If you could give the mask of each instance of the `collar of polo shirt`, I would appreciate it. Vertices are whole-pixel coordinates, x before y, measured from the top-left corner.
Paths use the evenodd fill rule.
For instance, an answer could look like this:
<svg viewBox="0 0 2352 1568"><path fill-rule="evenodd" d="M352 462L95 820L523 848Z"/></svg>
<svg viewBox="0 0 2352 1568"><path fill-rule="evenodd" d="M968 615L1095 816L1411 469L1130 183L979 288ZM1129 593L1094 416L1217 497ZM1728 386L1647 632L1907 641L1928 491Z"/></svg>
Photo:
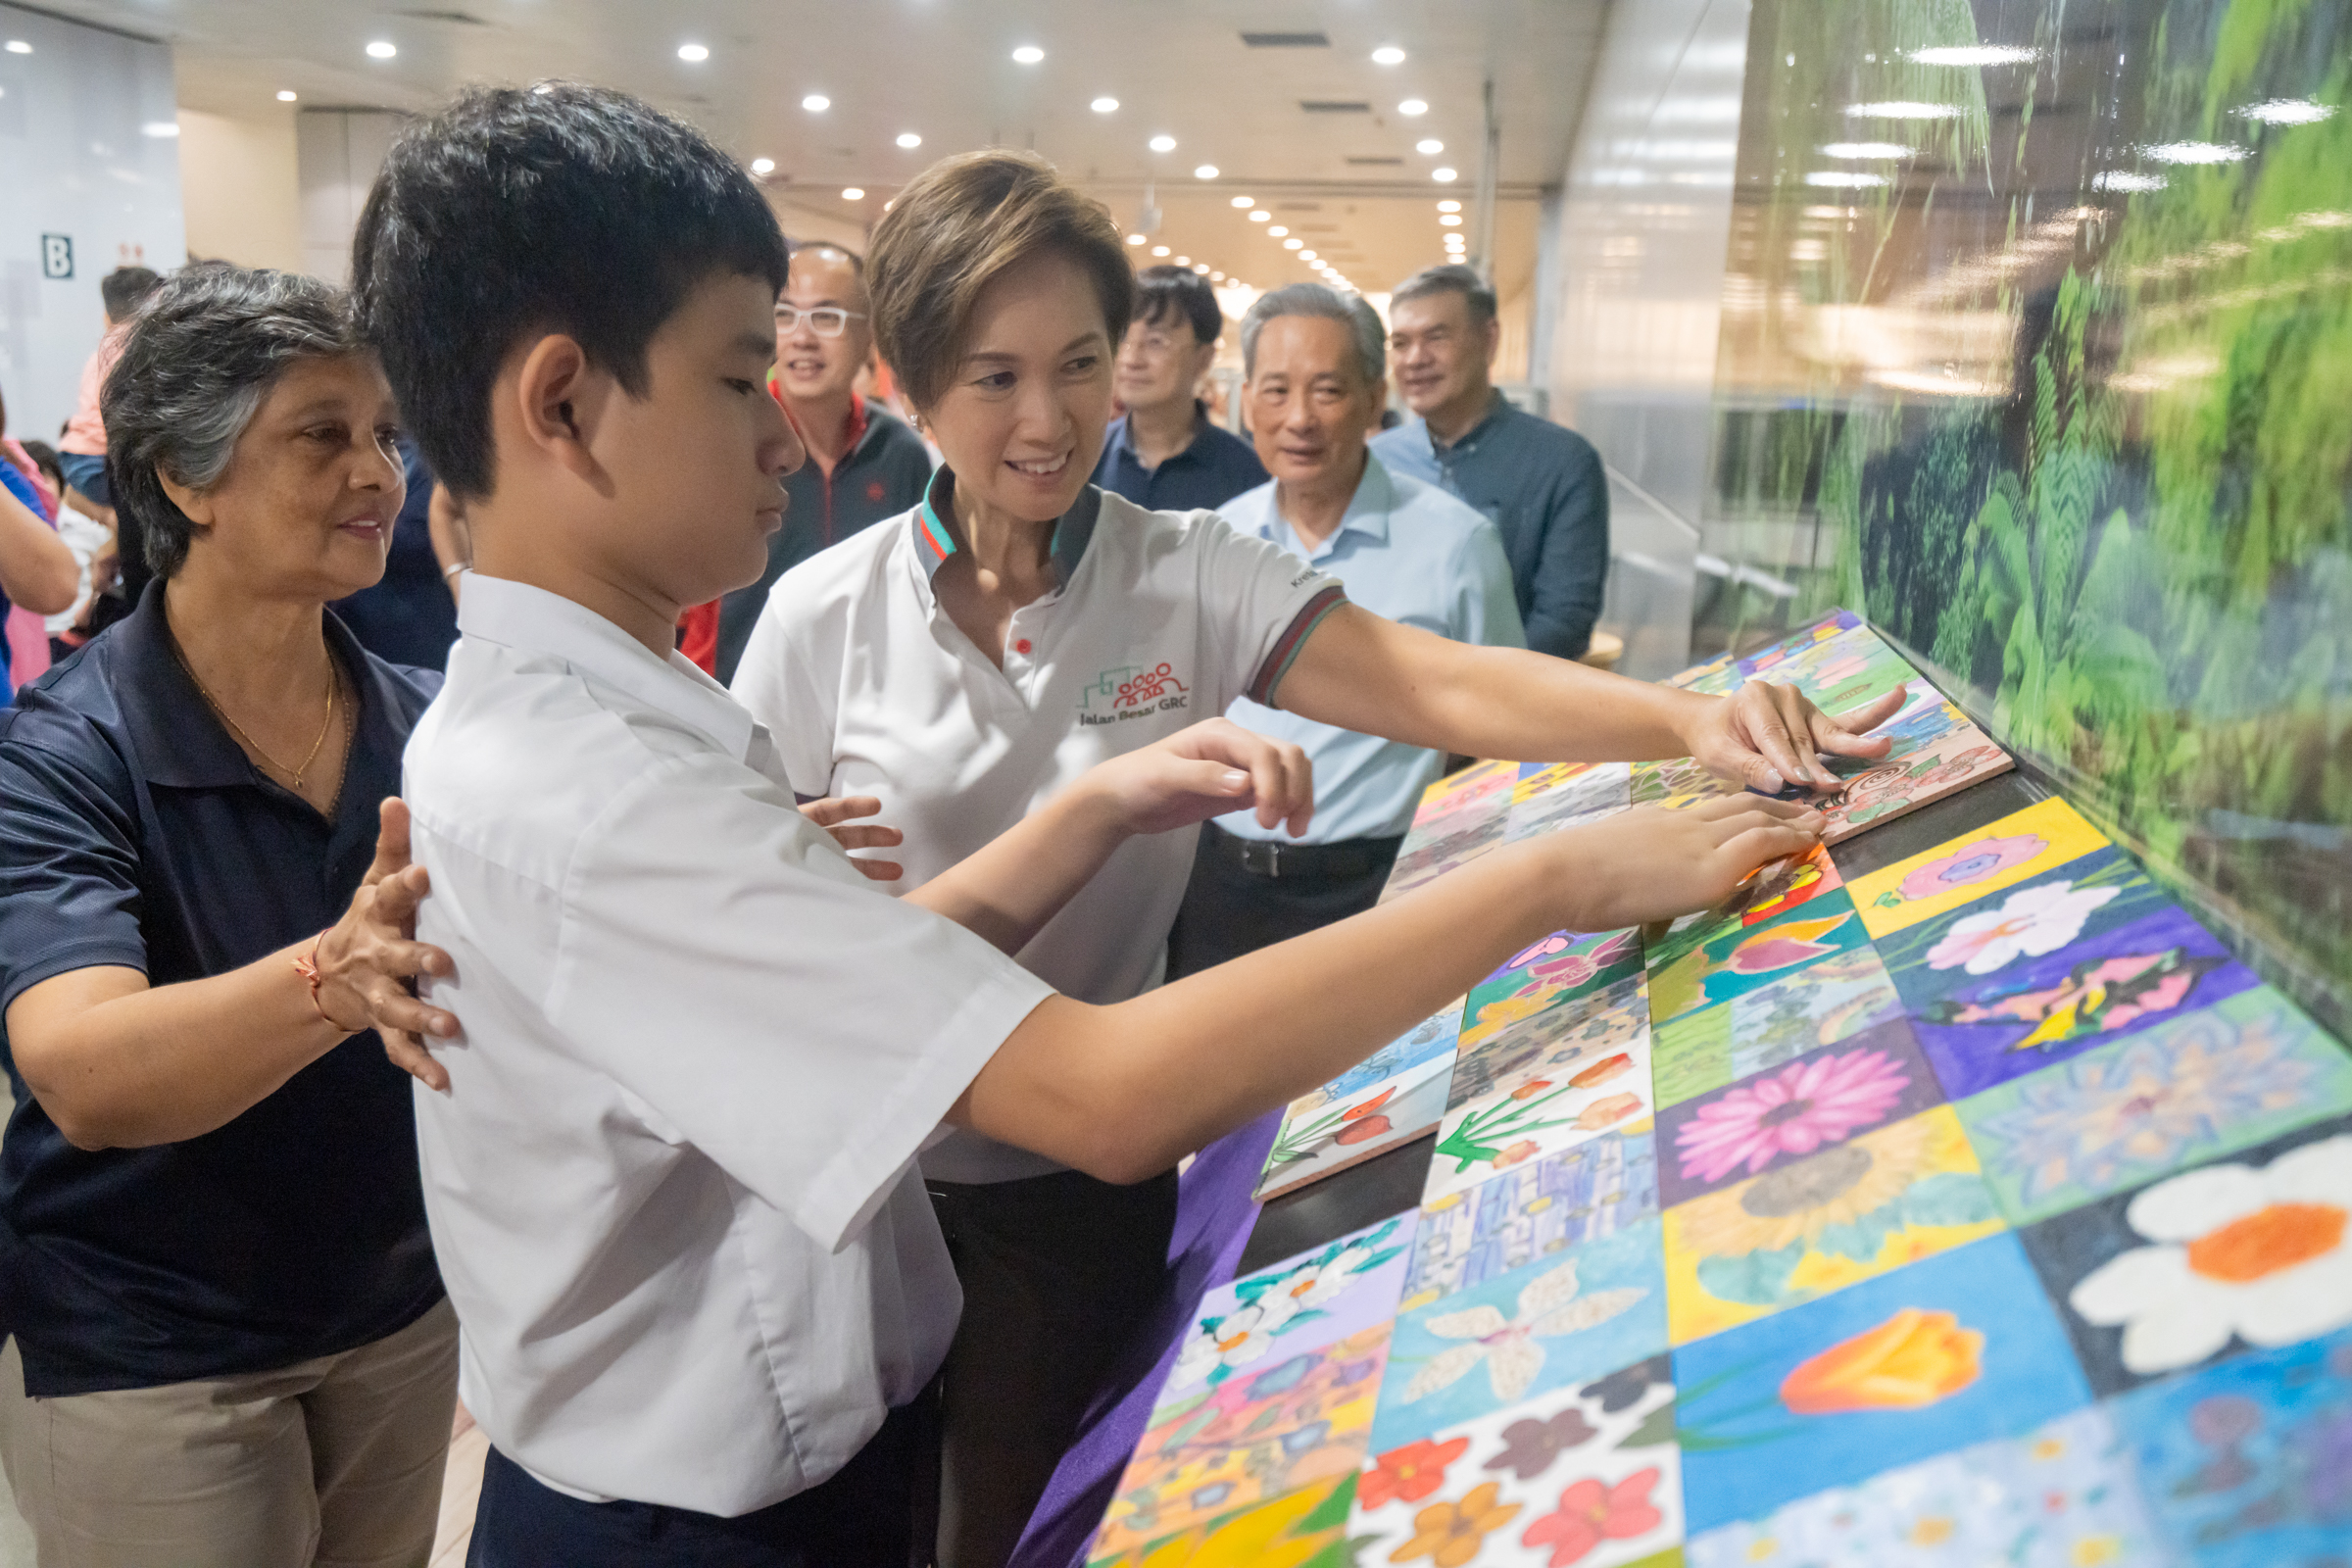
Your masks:
<svg viewBox="0 0 2352 1568"><path fill-rule="evenodd" d="M959 548L945 519L953 515L954 473L944 463L934 473L921 502L908 518L926 580L934 578L938 569ZM1102 491L1091 484L1085 486L1069 511L1055 521L1051 550L1058 580L1066 587L1085 555L1100 514Z"/></svg>

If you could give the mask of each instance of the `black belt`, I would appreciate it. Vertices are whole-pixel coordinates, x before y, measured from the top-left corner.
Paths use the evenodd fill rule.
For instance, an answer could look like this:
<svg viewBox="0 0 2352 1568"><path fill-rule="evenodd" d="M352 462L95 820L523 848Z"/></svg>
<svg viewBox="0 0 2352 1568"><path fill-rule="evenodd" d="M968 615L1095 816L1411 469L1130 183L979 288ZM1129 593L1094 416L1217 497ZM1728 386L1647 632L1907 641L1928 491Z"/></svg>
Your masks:
<svg viewBox="0 0 2352 1568"><path fill-rule="evenodd" d="M1319 845L1258 840L1231 834L1211 823L1204 825L1203 843L1219 858L1237 860L1246 871L1265 877L1339 880L1366 875L1392 862L1402 836L1356 840Z"/></svg>

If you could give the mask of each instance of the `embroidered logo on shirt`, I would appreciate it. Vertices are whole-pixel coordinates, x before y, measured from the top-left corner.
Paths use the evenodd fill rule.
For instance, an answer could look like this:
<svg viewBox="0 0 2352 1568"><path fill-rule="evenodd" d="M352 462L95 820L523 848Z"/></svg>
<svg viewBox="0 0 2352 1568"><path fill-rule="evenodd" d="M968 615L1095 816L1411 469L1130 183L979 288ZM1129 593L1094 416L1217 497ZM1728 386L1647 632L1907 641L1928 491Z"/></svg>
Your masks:
<svg viewBox="0 0 2352 1568"><path fill-rule="evenodd" d="M1163 662L1152 667L1130 665L1105 669L1080 692L1080 721L1085 724L1106 724L1151 713L1181 710L1189 704L1188 688L1174 673L1171 662Z"/></svg>

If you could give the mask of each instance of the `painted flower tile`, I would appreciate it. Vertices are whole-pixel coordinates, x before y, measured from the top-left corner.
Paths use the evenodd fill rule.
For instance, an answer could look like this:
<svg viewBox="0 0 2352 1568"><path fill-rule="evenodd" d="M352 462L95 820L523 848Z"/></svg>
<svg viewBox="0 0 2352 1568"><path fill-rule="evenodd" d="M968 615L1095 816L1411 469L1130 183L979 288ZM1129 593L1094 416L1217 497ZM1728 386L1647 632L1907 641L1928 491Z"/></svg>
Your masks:
<svg viewBox="0 0 2352 1568"><path fill-rule="evenodd" d="M1513 1167L1477 1186L1449 1194L1423 1206L1399 1310L1410 1310L1575 1246L1654 1217L1658 1211L1654 1137L1647 1133L1603 1135L1557 1155Z"/></svg>
<svg viewBox="0 0 2352 1568"><path fill-rule="evenodd" d="M1382 1451L1654 1355L1665 1348L1664 1295L1657 1225L1646 1221L1528 1264L1397 1317L1372 1447Z"/></svg>
<svg viewBox="0 0 2352 1568"><path fill-rule="evenodd" d="M1948 1450L2028 1433L2090 1402L2090 1393L2014 1235L2001 1233L1678 1349L1673 1353L1689 1527L1693 1537L1732 1522L1762 1520L1791 1500L1833 1487L1848 1487Z"/></svg>
<svg viewBox="0 0 2352 1568"><path fill-rule="evenodd" d="M2277 991L2259 986L2024 1077L2008 1080L1956 1106L2006 1216L2019 1226L2079 1207L2100 1197L2255 1144L2303 1124L2352 1109L2352 1058Z"/></svg>
<svg viewBox="0 0 2352 1568"><path fill-rule="evenodd" d="M2117 1424L2129 1439L2159 1529L2181 1564L2204 1568L2296 1568L2343 1562L2352 1543L2352 1331L2242 1356L2187 1377L2149 1386L2114 1401Z"/></svg>
<svg viewBox="0 0 2352 1568"><path fill-rule="evenodd" d="M1424 1135L1442 1119L1452 1067L1450 1054L1422 1061L1386 1080L1354 1092L1354 1098L1292 1105L1281 1123L1254 1195L1260 1202L1296 1190Z"/></svg>
<svg viewBox="0 0 2352 1568"><path fill-rule="evenodd" d="M1681 1541L1681 1494L1672 1386L1665 1357L1654 1357L1579 1387L1565 1387L1501 1413L1461 1424L1371 1455L1356 1482L1356 1509L1346 1531L1362 1566L1429 1560L1492 1568L1615 1568L1651 1561Z"/></svg>
<svg viewBox="0 0 2352 1568"><path fill-rule="evenodd" d="M1690 1010L1762 987L1812 961L1864 945L1868 937L1845 893L1841 890L1816 897L1758 926L1733 928L1649 969L1649 993L1652 1024L1661 1025Z"/></svg>
<svg viewBox="0 0 2352 1568"><path fill-rule="evenodd" d="M1515 1048L1507 1070L1490 1075L1491 1087L1446 1108L1424 1191L1425 1202L1474 1187L1514 1166L1563 1152L1607 1133L1640 1131L1649 1121L1652 1109L1648 1028L1641 1018L1640 976L1623 983L1629 993L1601 1012L1581 1019L1546 1013L1518 1027L1533 1036ZM1513 1032L1488 1044L1493 1054L1521 1037Z"/></svg>
<svg viewBox="0 0 2352 1568"><path fill-rule="evenodd" d="M2352 1325L2352 1118L2337 1117L2058 1216L2019 1233L2051 1298L2058 1302L2085 1373L2098 1393L2109 1395L2250 1349L2277 1349Z"/></svg>
<svg viewBox="0 0 2352 1568"><path fill-rule="evenodd" d="M1505 842L1519 842L1600 817L1622 809L1632 803L1633 766L1625 763L1606 763L1593 766L1553 782L1544 789L1518 792L1509 814Z"/></svg>
<svg viewBox="0 0 2352 1568"><path fill-rule="evenodd" d="M1955 1101L2183 1011L2205 1006L2257 982L2211 934L2166 898L2124 851L2107 849L1883 939L1877 946L1945 1089Z"/></svg>
<svg viewBox="0 0 2352 1568"><path fill-rule="evenodd" d="M1460 1011L1460 1050L1473 1051L1499 1032L1528 1017L1570 1003L1642 971L1642 947L1638 931L1629 929L1595 933L1557 932L1531 946L1471 990Z"/></svg>
<svg viewBox="0 0 2352 1568"><path fill-rule="evenodd" d="M1194 1313L1159 1402L1163 1405L1298 1354L1319 1348L1393 1319L1410 1261L1419 1214L1409 1211L1210 1291Z"/></svg>
<svg viewBox="0 0 2352 1568"><path fill-rule="evenodd" d="M1663 1229L1672 1343L1686 1344L1910 1265L2002 1229L1997 1210L1955 1113L1939 1106L1796 1158L1775 1162L1764 1173L1667 1209Z"/></svg>
<svg viewBox="0 0 2352 1568"><path fill-rule="evenodd" d="M1274 1500L1231 1512L1130 1548L1088 1557L1087 1568L1304 1568L1332 1561L1332 1553L1346 1551L1347 1528L1355 1494L1355 1477L1350 1474L1294 1491Z"/></svg>
<svg viewBox="0 0 2352 1568"><path fill-rule="evenodd" d="M2106 1407L2091 1406L2057 1418L2026 1436L1978 1444L1854 1485L1836 1487L1783 1506L1763 1519L1723 1525L1690 1541L1685 1551L1691 1568L2167 1568L2171 1558L2152 1525L2129 1446Z"/></svg>
<svg viewBox="0 0 2352 1568"><path fill-rule="evenodd" d="M1858 879L1850 892L1863 922L1874 938L1884 937L2106 847L2109 841L2063 800L2052 797L1993 822L1981 829Z"/></svg>

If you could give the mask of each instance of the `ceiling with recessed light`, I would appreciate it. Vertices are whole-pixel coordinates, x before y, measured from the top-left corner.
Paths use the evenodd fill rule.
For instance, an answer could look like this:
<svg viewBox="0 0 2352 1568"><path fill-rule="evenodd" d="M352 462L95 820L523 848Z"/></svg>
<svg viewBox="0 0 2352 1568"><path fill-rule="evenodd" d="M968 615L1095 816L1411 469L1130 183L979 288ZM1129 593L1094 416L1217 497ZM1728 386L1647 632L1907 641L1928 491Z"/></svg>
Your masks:
<svg viewBox="0 0 2352 1568"><path fill-rule="evenodd" d="M694 121L792 197L849 203L867 223L909 176L941 154L989 144L1035 148L1108 203L1122 223L1155 244L1259 288L1334 274L1368 293L1447 255L1437 201L1473 197L1481 153L1482 82L1494 76L1500 128L1495 281L1508 298L1534 271L1537 197L1563 172L1608 0L858 0L854 3L629 3L625 0L474 0L387 9L305 0L45 0L45 10L173 43L181 103L214 113L246 114L292 91L302 107L429 108L461 82L564 76L620 86ZM1229 200L1239 193L1270 217L1255 224Z"/></svg>

